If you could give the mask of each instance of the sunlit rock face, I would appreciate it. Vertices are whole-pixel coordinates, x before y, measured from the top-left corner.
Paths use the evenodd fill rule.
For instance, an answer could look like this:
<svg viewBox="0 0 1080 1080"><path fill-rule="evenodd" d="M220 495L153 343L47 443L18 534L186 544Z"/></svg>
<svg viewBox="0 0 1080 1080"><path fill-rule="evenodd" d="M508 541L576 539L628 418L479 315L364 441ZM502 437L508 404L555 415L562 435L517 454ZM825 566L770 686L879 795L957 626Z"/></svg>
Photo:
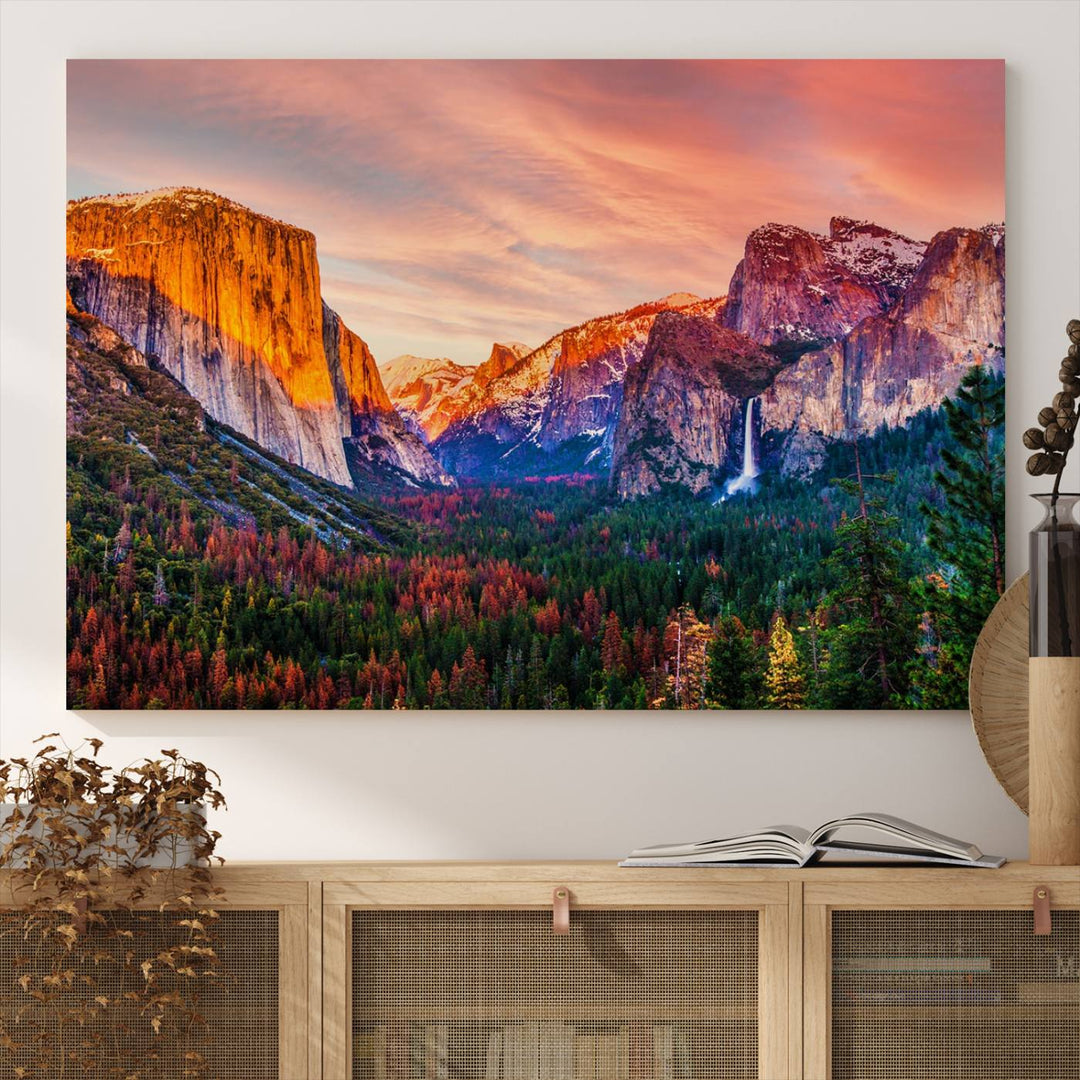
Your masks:
<svg viewBox="0 0 1080 1080"><path fill-rule="evenodd" d="M449 426L472 415L483 407L484 392L491 383L512 369L533 350L519 342L496 342L492 346L488 359L476 366L460 364L446 357L428 358L406 354L393 358L379 367L388 394L408 425L430 443L438 439Z"/></svg>
<svg viewBox="0 0 1080 1080"><path fill-rule="evenodd" d="M699 494L713 485L721 471L737 462L736 431L744 415L744 401L757 395L771 382L783 361L744 334L719 326L716 320L669 311L656 317L642 359L627 370L623 391L623 403L614 437L612 484L620 498L635 498L675 485Z"/></svg>
<svg viewBox="0 0 1080 1080"><path fill-rule="evenodd" d="M558 354L552 366L549 395L542 414L539 436L541 445L548 451L577 436L604 439L612 434L622 400L623 381L628 368L643 356L654 320L663 311L697 308L704 314L713 314L722 306L722 301L703 301L689 294L677 294L647 303L620 314L592 320L560 334Z"/></svg>
<svg viewBox="0 0 1080 1080"><path fill-rule="evenodd" d="M864 318L881 312L907 287L922 259L927 246L874 224L835 216L828 236L814 234L795 226L771 223L754 230L748 237L743 258L732 275L723 324L791 356L847 334Z"/></svg>
<svg viewBox="0 0 1080 1080"><path fill-rule="evenodd" d="M528 346L521 342L497 342L493 343L489 357L476 368L473 382L482 389L513 368L532 351Z"/></svg>
<svg viewBox="0 0 1080 1080"><path fill-rule="evenodd" d="M843 339L806 354L778 374L772 386L762 395L761 428L787 434L780 463L786 472L804 473L818 467L823 457L824 438L840 438L905 424L921 410L940 406L943 399L955 393L965 372L976 362L1004 371L1004 238L998 230L952 229L936 234L906 290L885 312L864 320Z"/></svg>
<svg viewBox="0 0 1080 1080"><path fill-rule="evenodd" d="M284 458L343 486L353 486L344 441L360 416L378 425L380 416L396 418L367 347L322 303L315 237L309 232L259 214L213 193L180 187L136 195L93 197L67 205L67 260L73 295L80 305L173 375L214 417ZM422 446L416 447L404 446L427 471L442 474Z"/></svg>
<svg viewBox="0 0 1080 1080"><path fill-rule="evenodd" d="M643 355L653 322L662 311L681 310L714 319L723 306L723 299L704 299L682 292L623 311L598 317L558 332L541 346L523 356L487 382L479 378L484 365L470 383L446 391L457 414L439 437L434 448L441 461L457 473L477 475L513 475L516 470L544 469L606 471L610 463L615 427L621 406L625 371Z"/></svg>

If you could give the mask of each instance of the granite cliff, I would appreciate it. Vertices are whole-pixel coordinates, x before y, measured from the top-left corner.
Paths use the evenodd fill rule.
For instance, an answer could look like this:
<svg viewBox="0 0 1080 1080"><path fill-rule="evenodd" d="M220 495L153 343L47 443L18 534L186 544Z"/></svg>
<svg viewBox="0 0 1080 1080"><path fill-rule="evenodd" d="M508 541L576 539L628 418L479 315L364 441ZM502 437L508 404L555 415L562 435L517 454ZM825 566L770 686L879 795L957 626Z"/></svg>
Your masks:
<svg viewBox="0 0 1080 1080"><path fill-rule="evenodd" d="M257 213L211 192L179 187L135 195L93 197L69 203L67 213L67 260L70 294L76 307L93 315L180 382L213 417L290 462L348 488L355 483L349 463L350 450L415 482L452 483L415 436L408 432L386 394L368 348L322 301L315 238L311 233Z"/></svg>
<svg viewBox="0 0 1080 1080"><path fill-rule="evenodd" d="M671 484L699 494L712 486L718 473L734 455L744 401L759 394L770 384L783 362L775 354L743 334L722 326L712 319L669 311L655 318L642 359L627 370L621 410L614 436L612 485L621 498L633 498L654 493Z"/></svg>
<svg viewBox="0 0 1080 1080"><path fill-rule="evenodd" d="M907 287L921 261L926 246L880 226L843 217L833 217L828 236L814 234L794 226L771 223L754 230L747 239L744 256L732 274L723 325L742 332L790 357L845 335L864 318L882 311Z"/></svg>
<svg viewBox="0 0 1080 1080"><path fill-rule="evenodd" d="M883 426L901 426L922 409L935 407L955 392L966 370L973 364L986 364L999 371L1004 367L1004 238L991 229L978 230L954 228L935 235L906 290L883 312L864 319L843 338L804 355L780 373L761 399L761 431L778 433L781 447L780 466L787 472L809 472L820 464L825 439L872 432Z"/></svg>

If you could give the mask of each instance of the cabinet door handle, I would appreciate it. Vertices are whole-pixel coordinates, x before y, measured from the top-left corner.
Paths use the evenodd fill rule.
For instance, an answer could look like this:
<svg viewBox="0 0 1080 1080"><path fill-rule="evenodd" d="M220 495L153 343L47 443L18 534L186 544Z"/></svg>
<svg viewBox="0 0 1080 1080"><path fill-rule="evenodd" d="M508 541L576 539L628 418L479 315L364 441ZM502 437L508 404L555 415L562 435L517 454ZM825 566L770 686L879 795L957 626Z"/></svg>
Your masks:
<svg viewBox="0 0 1080 1080"><path fill-rule="evenodd" d="M1039 885L1035 887L1033 895L1034 935L1047 936L1052 933L1052 921L1050 907L1050 898L1049 889L1044 885Z"/></svg>
<svg viewBox="0 0 1080 1080"><path fill-rule="evenodd" d="M568 889L564 886L556 887L553 893L553 934L562 936L569 935L570 931L569 910L570 894Z"/></svg>

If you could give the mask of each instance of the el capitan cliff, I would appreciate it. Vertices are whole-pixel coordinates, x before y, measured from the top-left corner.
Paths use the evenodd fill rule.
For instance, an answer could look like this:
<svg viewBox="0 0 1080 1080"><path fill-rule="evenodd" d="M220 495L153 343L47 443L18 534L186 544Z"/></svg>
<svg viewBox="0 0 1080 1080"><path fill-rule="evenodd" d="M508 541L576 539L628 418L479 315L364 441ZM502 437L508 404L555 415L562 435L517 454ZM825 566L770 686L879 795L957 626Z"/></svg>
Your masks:
<svg viewBox="0 0 1080 1080"><path fill-rule="evenodd" d="M348 488L367 466L421 483L453 483L418 439L408 430L387 396L368 348L322 301L314 235L209 192L184 187L131 195L91 197L67 204L67 262L70 293L77 308L89 312L169 373L203 405L209 415L291 462Z"/></svg>

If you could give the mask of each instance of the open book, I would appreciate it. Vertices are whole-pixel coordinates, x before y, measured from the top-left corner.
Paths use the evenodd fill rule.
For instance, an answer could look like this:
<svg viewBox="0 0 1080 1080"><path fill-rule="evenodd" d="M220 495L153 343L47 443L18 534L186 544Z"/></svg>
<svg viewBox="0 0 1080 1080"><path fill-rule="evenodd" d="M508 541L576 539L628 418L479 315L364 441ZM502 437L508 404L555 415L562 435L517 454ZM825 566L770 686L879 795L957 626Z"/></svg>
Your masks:
<svg viewBox="0 0 1080 1080"><path fill-rule="evenodd" d="M695 843L654 846L635 850L619 866L803 866L816 862L851 863L889 861L997 868L1005 862L1004 858L985 855L973 844L946 836L892 815L876 812L862 812L828 822L813 831L790 825L770 826L758 832Z"/></svg>

